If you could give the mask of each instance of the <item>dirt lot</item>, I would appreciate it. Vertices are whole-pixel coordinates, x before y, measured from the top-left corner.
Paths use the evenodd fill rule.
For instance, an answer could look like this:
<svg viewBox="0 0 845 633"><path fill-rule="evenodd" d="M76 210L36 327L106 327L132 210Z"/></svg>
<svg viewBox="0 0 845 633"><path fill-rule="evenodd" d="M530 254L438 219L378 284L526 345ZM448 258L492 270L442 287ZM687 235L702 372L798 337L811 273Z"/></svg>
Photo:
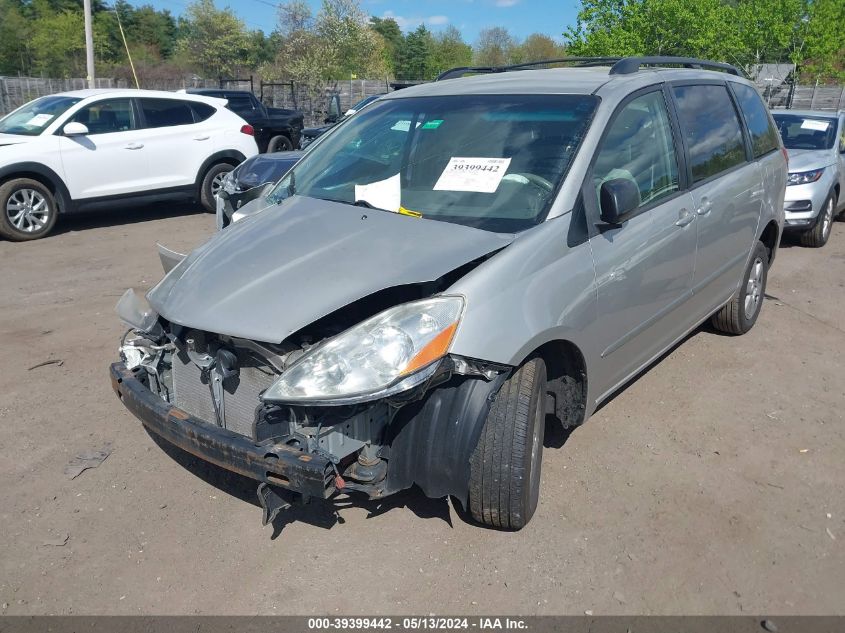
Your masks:
<svg viewBox="0 0 845 633"><path fill-rule="evenodd" d="M293 510L273 527L262 528L253 484L156 444L111 392L107 371L122 331L112 308L125 287L148 288L161 276L154 241L187 251L214 230L212 216L158 207L105 215L66 220L57 235L29 244L0 243L0 603L5 614L239 614L396 613L645 614L845 614L845 430L843 386L845 343L845 223L837 223L829 245L820 251L785 245L770 276L767 301L755 330L745 337L731 339L701 328L570 436L548 431L540 506L530 526L515 534L470 526L445 500L430 500L413 490L380 504L345 500ZM109 445L113 453L101 465L70 480L63 470L76 453ZM27 369L48 359L63 359L63 363Z"/></svg>

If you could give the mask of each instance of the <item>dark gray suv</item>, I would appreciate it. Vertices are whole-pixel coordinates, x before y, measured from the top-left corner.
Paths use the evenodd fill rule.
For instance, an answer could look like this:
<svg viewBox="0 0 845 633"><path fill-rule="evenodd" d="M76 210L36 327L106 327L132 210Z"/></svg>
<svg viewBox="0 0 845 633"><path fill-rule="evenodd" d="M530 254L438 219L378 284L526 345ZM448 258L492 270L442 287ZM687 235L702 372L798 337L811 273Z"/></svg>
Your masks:
<svg viewBox="0 0 845 633"><path fill-rule="evenodd" d="M430 497L454 496L483 524L517 530L528 522L538 504L544 431L547 413L568 428L582 423L598 405L706 319L726 334L743 334L755 324L762 306L769 266L775 257L783 225L786 157L771 116L753 86L729 65L684 58L630 58L618 60L567 60L581 67L458 69L439 81L384 96L328 133L276 185L259 211L221 231L177 264L144 299L127 290L117 309L130 328L111 373L115 391L150 431L213 463L253 478L268 521L290 501L354 492L380 498L416 484Z"/></svg>

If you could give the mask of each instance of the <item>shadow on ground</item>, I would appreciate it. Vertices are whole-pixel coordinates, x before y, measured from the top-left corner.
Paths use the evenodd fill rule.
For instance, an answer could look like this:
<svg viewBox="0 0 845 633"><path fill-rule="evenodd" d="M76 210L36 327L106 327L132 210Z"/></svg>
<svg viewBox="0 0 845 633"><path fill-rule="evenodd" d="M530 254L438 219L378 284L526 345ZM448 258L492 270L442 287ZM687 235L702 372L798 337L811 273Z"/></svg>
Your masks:
<svg viewBox="0 0 845 633"><path fill-rule="evenodd" d="M184 202L166 202L138 204L126 204L106 210L87 211L60 216L53 231L45 239L49 239L67 233L105 227L134 224L190 215L206 213L197 203Z"/></svg>

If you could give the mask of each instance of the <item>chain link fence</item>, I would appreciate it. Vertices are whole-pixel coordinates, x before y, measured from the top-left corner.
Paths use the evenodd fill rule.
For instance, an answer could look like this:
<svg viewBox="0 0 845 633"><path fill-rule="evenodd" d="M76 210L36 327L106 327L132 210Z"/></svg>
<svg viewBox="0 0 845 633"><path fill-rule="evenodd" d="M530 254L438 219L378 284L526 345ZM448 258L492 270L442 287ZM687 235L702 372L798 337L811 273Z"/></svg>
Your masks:
<svg viewBox="0 0 845 633"><path fill-rule="evenodd" d="M252 91L266 106L296 109L304 112L306 125L321 125L329 112L329 102L335 94L340 98L341 114L362 98L389 92L392 86L385 80L360 79L324 82L312 86L292 81L265 81L252 77L245 78L207 79L194 77L178 79L153 79L143 81L143 89L172 91L191 88L223 88ZM58 79L54 78L0 76L0 115L4 115L33 99L56 93L89 88L85 78ZM135 85L125 79L99 78L95 81L97 89L131 89Z"/></svg>

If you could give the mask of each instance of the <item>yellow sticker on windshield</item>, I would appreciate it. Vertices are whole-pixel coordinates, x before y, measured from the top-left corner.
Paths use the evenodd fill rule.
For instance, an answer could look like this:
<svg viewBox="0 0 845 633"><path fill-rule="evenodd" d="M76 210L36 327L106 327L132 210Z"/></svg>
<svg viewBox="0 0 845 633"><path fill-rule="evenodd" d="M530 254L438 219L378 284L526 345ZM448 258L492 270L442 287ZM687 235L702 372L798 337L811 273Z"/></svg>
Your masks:
<svg viewBox="0 0 845 633"><path fill-rule="evenodd" d="M398 212L400 214L412 217L418 218L422 218L423 214L419 212L413 211L400 206Z"/></svg>

